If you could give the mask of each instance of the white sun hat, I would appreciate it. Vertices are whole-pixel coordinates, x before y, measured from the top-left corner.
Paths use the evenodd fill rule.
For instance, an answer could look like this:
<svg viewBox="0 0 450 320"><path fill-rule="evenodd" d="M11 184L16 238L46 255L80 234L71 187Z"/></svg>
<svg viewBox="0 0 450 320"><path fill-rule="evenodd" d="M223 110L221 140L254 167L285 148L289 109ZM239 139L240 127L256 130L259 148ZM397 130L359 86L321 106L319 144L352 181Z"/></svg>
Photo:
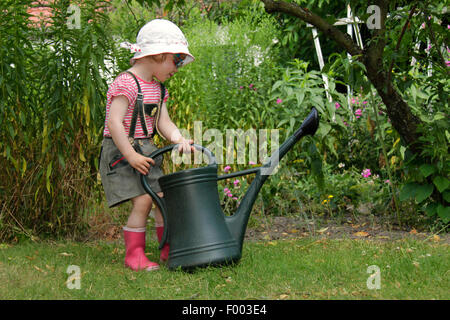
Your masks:
<svg viewBox="0 0 450 320"><path fill-rule="evenodd" d="M119 45L135 53L129 63L134 64L135 60L146 56L155 55L163 53L183 54L187 55L179 67L184 66L191 62L195 59L189 51L188 48L188 43L182 31L173 23L167 20L161 19L155 19L144 25L140 30L137 36L136 43L132 44L128 42L123 42Z"/></svg>

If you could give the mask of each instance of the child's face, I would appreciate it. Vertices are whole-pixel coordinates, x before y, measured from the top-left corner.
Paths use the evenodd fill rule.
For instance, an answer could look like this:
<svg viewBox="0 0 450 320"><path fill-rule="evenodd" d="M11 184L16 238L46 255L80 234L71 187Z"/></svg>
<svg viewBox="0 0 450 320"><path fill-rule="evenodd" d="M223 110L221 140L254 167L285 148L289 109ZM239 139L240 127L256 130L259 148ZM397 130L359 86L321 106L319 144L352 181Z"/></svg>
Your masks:
<svg viewBox="0 0 450 320"><path fill-rule="evenodd" d="M156 64L157 67L154 69L154 73L153 74L159 81L164 82L175 74L178 70L175 64L174 58L174 54L167 54L165 59L160 63Z"/></svg>

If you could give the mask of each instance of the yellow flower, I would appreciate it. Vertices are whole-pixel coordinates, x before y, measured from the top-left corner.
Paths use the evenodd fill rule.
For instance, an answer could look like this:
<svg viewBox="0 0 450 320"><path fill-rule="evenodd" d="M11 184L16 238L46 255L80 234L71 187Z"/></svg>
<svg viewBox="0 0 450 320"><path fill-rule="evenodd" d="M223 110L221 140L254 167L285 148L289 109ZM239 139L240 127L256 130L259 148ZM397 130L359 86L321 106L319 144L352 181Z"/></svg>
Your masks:
<svg viewBox="0 0 450 320"><path fill-rule="evenodd" d="M328 198L330 199L334 197L333 195L329 195Z"/></svg>

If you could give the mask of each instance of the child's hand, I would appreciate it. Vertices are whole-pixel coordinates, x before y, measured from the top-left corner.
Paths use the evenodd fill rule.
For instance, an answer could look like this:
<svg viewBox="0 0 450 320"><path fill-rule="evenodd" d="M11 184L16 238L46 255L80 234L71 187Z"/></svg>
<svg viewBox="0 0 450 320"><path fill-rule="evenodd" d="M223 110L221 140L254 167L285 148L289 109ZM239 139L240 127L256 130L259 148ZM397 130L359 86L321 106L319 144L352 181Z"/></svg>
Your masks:
<svg viewBox="0 0 450 320"><path fill-rule="evenodd" d="M184 138L183 137L179 143L178 141L178 151L181 153L189 153L194 152L195 148L191 145L194 143L193 140L188 140Z"/></svg>
<svg viewBox="0 0 450 320"><path fill-rule="evenodd" d="M155 166L155 162L152 158L146 157L136 152L129 158L131 159L127 159L130 165L144 175L147 175L150 169L150 164Z"/></svg>

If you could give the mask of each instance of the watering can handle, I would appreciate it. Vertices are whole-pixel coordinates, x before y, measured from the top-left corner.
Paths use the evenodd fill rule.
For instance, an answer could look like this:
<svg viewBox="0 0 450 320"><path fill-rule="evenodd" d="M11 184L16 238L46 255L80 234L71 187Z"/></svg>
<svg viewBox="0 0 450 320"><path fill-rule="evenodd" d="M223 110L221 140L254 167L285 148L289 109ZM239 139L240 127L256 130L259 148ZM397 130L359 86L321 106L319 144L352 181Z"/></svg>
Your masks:
<svg viewBox="0 0 450 320"><path fill-rule="evenodd" d="M203 151L208 157L209 161L209 165L213 165L216 164L216 159L214 154L208 149L200 145L196 144L191 144L194 148L200 151ZM147 157L153 158L157 158L156 157L174 149L180 145L178 144L173 144L162 148L155 151Z"/></svg>
<svg viewBox="0 0 450 320"><path fill-rule="evenodd" d="M161 198L153 191L148 183L147 179L145 179L145 175L140 174L141 183L144 189L156 202L161 210L164 222L164 232L158 249L162 249L167 240L167 235L168 231L167 226L167 221L165 204L162 198ZM216 159L213 153L208 149L200 145L192 144L195 149L202 151L206 154L209 160L209 165L213 165L217 164ZM148 157L153 159L165 153L174 149L180 145L177 144L173 144L157 150L150 154Z"/></svg>

